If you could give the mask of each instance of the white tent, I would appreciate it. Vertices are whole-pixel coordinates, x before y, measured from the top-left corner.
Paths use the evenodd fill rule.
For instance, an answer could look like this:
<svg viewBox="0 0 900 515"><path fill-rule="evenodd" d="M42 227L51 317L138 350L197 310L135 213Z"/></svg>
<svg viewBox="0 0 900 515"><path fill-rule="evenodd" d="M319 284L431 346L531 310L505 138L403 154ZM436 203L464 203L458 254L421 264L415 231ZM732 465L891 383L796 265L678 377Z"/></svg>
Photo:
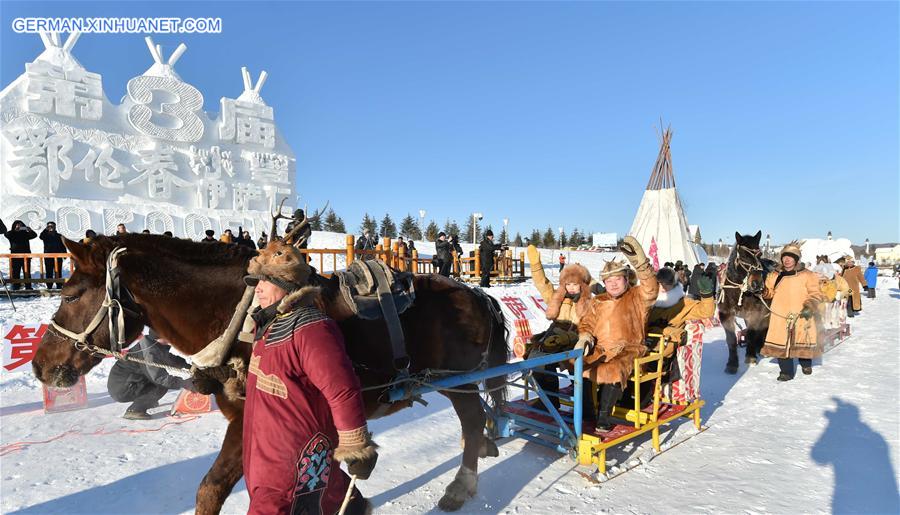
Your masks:
<svg viewBox="0 0 900 515"><path fill-rule="evenodd" d="M649 255L653 239L656 244L659 263L680 261L691 267L699 262L699 256L690 240L687 220L675 184L670 146L672 132L668 127L662 134L661 148L629 234L638 240Z"/></svg>

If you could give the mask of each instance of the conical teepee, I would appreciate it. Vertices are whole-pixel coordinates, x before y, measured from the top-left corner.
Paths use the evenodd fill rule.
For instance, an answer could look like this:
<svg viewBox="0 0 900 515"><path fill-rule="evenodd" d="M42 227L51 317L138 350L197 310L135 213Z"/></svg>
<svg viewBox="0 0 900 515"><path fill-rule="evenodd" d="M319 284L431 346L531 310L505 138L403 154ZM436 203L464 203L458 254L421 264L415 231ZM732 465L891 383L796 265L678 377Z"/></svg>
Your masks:
<svg viewBox="0 0 900 515"><path fill-rule="evenodd" d="M697 253L689 237L688 225L676 187L670 147L672 132L669 126L661 135L661 147L649 181L629 233L639 241L645 250L651 247L651 241L655 239L660 263L681 261L690 267L699 262Z"/></svg>

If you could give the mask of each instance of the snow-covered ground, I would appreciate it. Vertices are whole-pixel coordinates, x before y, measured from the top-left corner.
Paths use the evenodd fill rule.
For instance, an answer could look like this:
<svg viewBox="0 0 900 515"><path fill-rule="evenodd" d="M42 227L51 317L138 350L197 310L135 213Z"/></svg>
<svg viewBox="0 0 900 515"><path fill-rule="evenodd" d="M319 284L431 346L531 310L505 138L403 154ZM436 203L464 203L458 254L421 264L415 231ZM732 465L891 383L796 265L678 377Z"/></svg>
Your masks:
<svg viewBox="0 0 900 515"><path fill-rule="evenodd" d="M732 377L722 373L727 353L721 328L706 332L702 388L707 404L702 414L707 430L624 475L596 486L584 479L568 458L520 439L501 442L500 457L481 460L479 494L462 508L464 513L712 513L817 513L822 512L897 513L900 457L900 345L900 293L896 279L882 277L876 300L864 299L863 315L852 320L853 336L823 357L810 377L799 374L793 382L776 383L777 364L769 359ZM127 421L119 418L127 405L115 403L106 393L105 381L110 364L105 362L87 377L89 406L86 410L44 415L39 384L27 372L3 375L0 392L0 513L191 513L197 485L213 461L225 431L224 419L215 412L195 419L175 419L164 416L176 394L170 391L152 421ZM433 510L460 463L459 424L446 399L432 393L427 407L419 406L370 424L382 449L376 473L360 487L372 500L378 513L419 513ZM15 314L7 300L0 300L0 323L46 321L58 306L58 298L17 299ZM619 463L649 457L649 443L646 439L609 454ZM224 513L244 513L248 506L248 495L242 481L225 504ZM604 258L592 253L576 253L568 261L583 261L595 274ZM694 432L687 422L664 434L663 442L673 442ZM332 243L313 235L313 245L328 248ZM424 255L431 252L425 244L416 244ZM10 447L17 442L39 442L21 447ZM544 263L556 263L547 250ZM510 288L520 292L528 284Z"/></svg>

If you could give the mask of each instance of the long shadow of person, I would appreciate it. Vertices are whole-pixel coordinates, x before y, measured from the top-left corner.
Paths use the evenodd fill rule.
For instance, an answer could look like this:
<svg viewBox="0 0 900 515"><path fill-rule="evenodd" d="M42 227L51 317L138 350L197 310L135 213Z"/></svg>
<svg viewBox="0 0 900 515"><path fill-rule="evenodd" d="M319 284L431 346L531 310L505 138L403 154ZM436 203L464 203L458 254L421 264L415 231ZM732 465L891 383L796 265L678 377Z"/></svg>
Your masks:
<svg viewBox="0 0 900 515"><path fill-rule="evenodd" d="M882 436L860 420L858 407L835 397L831 397L837 406L835 410L824 412L829 424L810 452L811 458L820 465L833 465L835 481L831 509L832 513L900 513L900 499L894 470L890 460L892 451Z"/></svg>

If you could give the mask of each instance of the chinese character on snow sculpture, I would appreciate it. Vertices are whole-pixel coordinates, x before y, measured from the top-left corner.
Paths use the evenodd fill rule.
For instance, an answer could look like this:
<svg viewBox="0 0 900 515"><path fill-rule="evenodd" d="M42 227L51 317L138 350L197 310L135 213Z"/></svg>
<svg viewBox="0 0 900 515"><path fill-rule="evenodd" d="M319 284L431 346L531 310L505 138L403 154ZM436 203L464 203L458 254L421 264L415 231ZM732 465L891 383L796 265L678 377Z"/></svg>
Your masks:
<svg viewBox="0 0 900 515"><path fill-rule="evenodd" d="M242 67L242 73L244 84L244 92L236 99L221 98L222 118L219 128L219 134L221 139L238 143L246 143L257 144L270 149L275 147L275 130L273 110L262 99L259 92L267 77L267 71L262 71L256 85L251 88L251 77L246 67Z"/></svg>
<svg viewBox="0 0 900 515"><path fill-rule="evenodd" d="M102 115L102 86L100 74L87 72L72 56L71 51L80 36L78 31L70 34L65 43L61 45L59 33L40 33L45 48L44 53L32 63L26 64L28 98L27 103L28 111L35 113L50 114L89 120L99 120Z"/></svg>

